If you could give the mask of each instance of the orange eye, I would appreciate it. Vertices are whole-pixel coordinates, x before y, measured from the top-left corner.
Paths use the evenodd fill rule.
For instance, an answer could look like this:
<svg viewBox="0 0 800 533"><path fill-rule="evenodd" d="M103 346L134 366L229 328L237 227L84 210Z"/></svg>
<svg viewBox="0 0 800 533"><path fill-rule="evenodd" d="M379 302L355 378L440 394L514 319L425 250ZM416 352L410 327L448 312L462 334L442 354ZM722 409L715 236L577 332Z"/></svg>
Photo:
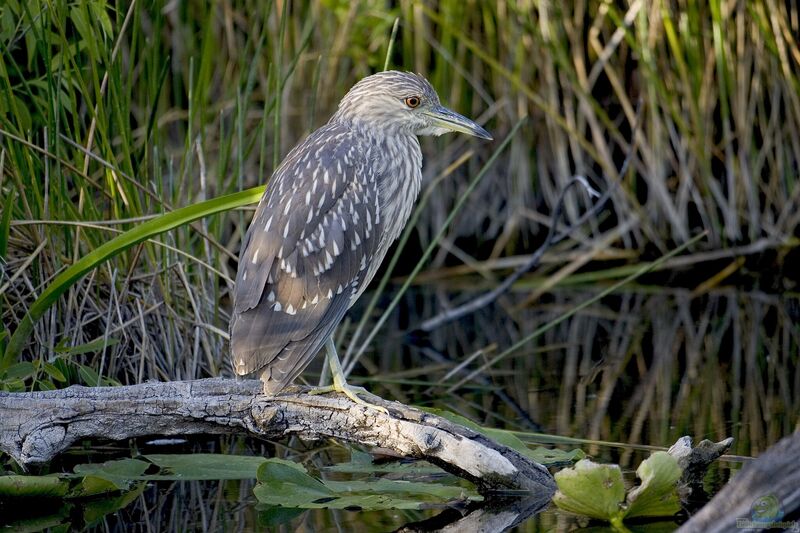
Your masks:
<svg viewBox="0 0 800 533"><path fill-rule="evenodd" d="M420 105L421 101L420 97L416 96L409 96L411 97L407 97L404 101L406 105L410 108L416 108Z"/></svg>

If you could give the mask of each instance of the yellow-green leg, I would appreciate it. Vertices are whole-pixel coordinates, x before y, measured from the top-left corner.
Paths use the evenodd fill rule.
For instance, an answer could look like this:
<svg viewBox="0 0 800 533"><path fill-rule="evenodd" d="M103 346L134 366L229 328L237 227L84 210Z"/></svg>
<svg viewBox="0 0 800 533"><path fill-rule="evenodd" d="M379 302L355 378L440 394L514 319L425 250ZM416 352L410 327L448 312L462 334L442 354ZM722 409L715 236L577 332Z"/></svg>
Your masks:
<svg viewBox="0 0 800 533"><path fill-rule="evenodd" d="M388 410L384 407L369 403L360 398L358 394L372 395L367 390L362 387L352 386L348 384L344 375L332 337L325 342L326 356L332 376L333 384L328 386L315 388L310 390L308 394L323 394L331 392L339 392L344 394L356 403L382 412L388 415Z"/></svg>

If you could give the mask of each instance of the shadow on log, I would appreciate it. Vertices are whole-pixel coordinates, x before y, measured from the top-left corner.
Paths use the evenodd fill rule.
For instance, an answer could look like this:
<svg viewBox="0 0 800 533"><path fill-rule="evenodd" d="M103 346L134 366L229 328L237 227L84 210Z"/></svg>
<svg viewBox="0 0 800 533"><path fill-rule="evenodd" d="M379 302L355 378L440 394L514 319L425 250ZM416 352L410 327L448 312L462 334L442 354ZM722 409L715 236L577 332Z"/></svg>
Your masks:
<svg viewBox="0 0 800 533"><path fill-rule="evenodd" d="M391 414L387 415L359 405L340 395L314 396L302 393L287 393L271 398L261 395L261 381L240 381L228 379L204 379L194 381L156 382L124 387L90 388L74 386L62 390L27 393L0 393L0 450L10 454L22 467L48 462L78 440L86 438L121 440L140 436L238 433L245 432L264 439L279 439L293 435L312 440L331 438L392 450L402 456L423 459L474 483L481 493L509 490L523 490L549 498L555 490L553 478L545 467L531 461L517 452L465 427L405 405L372 397L370 401L386 407Z"/></svg>

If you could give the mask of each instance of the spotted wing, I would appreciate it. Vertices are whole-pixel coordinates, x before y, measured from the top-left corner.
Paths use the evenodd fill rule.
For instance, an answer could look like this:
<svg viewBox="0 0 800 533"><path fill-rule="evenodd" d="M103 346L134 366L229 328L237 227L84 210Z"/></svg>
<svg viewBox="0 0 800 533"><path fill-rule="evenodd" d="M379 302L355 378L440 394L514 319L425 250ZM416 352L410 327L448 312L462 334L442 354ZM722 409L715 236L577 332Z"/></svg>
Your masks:
<svg viewBox="0 0 800 533"><path fill-rule="evenodd" d="M376 211L378 199L375 176L370 173L367 155L348 139L349 132L334 127L318 131L292 152L273 178L256 212L243 244L234 294L234 312L231 325L231 346L234 370L241 375L263 369L262 378L272 392L278 392L294 379L313 358L341 320L366 277L367 268L376 249L380 232Z"/></svg>

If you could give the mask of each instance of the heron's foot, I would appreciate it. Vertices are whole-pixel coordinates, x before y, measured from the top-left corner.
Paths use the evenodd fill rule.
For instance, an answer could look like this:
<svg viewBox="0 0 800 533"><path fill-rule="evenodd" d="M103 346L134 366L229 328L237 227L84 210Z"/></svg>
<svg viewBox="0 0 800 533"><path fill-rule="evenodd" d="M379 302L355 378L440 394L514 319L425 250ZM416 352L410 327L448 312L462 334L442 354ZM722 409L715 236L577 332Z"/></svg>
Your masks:
<svg viewBox="0 0 800 533"><path fill-rule="evenodd" d="M317 387L311 389L307 392L314 395L321 394L325 394L333 392L343 393L354 402L365 407L377 410L388 415L389 411L384 407L370 403L359 397L359 394L367 396L376 397L363 387L349 385L345 380L334 379L334 384L329 386Z"/></svg>

